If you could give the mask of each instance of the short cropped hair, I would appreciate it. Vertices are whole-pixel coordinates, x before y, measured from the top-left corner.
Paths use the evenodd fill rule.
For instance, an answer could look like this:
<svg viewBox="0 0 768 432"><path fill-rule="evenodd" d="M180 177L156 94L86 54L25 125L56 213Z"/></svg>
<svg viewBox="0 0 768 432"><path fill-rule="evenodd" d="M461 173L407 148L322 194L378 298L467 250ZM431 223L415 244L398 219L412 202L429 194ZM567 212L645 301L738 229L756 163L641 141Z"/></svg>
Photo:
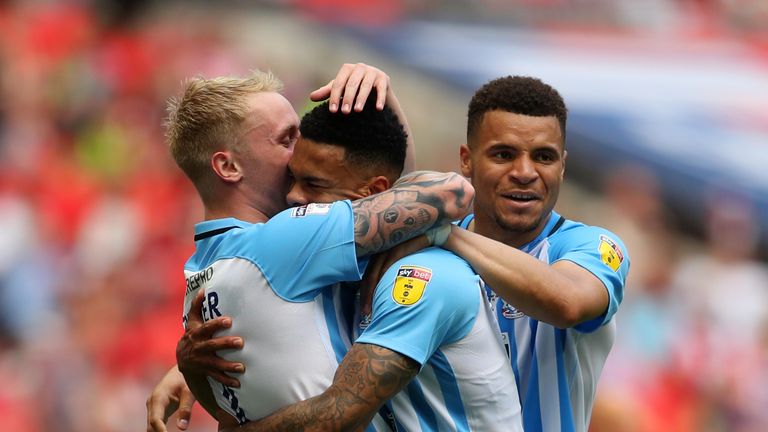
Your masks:
<svg viewBox="0 0 768 432"><path fill-rule="evenodd" d="M300 123L301 137L320 143L342 147L346 150L345 154L347 162L352 166L360 167L372 173L384 174L393 182L400 176L404 165L407 142L407 135L396 114L386 105L382 111L375 109L376 94L374 90L368 97L364 109L360 112L353 111L346 115L339 111L333 114L329 111L328 102L324 102L305 114Z"/></svg>
<svg viewBox="0 0 768 432"><path fill-rule="evenodd" d="M486 112L499 110L522 115L543 117L550 116L556 117L559 123L563 139L565 138L567 115L567 108L561 95L551 86L536 78L524 76L507 76L492 80L484 85L475 93L470 102L468 108L467 141L471 140L481 123Z"/></svg>
<svg viewBox="0 0 768 432"><path fill-rule="evenodd" d="M184 90L182 96L169 99L167 106L167 117L164 123L166 130L166 139L173 157L177 164L194 183L205 201L205 179L211 177L210 160L215 151L228 150L235 150L239 132L243 121L249 113L248 97L254 93L267 92L280 92L283 87L282 82L270 72L263 72L256 70L246 77L219 77L207 79L202 77L197 77L187 80L184 84Z"/></svg>

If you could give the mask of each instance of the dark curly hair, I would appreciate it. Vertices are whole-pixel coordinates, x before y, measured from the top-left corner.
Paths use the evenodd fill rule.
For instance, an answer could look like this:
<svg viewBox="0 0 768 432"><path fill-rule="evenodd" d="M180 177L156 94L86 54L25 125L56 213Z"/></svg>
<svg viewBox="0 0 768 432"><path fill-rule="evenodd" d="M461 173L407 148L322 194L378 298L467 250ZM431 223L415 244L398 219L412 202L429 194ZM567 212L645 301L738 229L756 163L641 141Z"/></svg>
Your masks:
<svg viewBox="0 0 768 432"><path fill-rule="evenodd" d="M382 111L375 109L376 92L372 91L367 100L363 111L346 114L329 112L327 101L315 107L302 118L300 125L301 137L320 143L343 147L346 151L346 159L352 166L361 167L379 175L385 175L393 182L398 178L403 169L406 151L407 136L402 125L393 111L386 105Z"/></svg>
<svg viewBox="0 0 768 432"><path fill-rule="evenodd" d="M474 95L469 103L468 112L467 137L468 141L474 135L486 112L498 110L529 116L555 116L558 120L563 138L565 138L567 111L563 97L552 87L536 78L524 76L507 76L492 80L481 87Z"/></svg>

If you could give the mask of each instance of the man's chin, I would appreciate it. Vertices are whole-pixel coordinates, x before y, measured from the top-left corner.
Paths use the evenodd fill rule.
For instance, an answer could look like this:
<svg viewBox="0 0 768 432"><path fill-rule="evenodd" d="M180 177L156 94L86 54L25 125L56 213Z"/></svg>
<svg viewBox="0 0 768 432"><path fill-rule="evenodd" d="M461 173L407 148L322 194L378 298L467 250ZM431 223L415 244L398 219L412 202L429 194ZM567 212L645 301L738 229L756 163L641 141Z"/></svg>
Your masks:
<svg viewBox="0 0 768 432"><path fill-rule="evenodd" d="M528 233L536 230L539 225L539 219L535 219L530 217L499 217L497 220L497 224L505 231L518 234Z"/></svg>

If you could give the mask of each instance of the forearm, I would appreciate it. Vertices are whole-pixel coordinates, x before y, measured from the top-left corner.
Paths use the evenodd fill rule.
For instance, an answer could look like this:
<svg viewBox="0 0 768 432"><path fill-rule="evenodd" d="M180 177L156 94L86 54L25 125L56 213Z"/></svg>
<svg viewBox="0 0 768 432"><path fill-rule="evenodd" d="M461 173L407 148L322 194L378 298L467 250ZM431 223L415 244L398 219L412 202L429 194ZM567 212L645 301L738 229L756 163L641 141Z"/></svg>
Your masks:
<svg viewBox="0 0 768 432"><path fill-rule="evenodd" d="M344 431L363 430L370 422L375 412L368 415L351 413L348 408L355 405L356 396L348 392L342 391L337 388L331 387L322 394L281 409L264 418L247 423L235 429L222 428L223 431L254 432L284 431L288 430L317 431Z"/></svg>
<svg viewBox="0 0 768 432"><path fill-rule="evenodd" d="M517 249L483 236L459 228L455 226L443 247L452 251L466 260L492 289L507 302L532 318L563 328L570 327L580 322L598 315L607 307L607 297L603 306L603 298L586 291L580 284L572 282L566 275L547 264ZM590 284L589 290L593 289Z"/></svg>
<svg viewBox="0 0 768 432"><path fill-rule="evenodd" d="M265 418L245 424L236 430L245 432L298 430L309 431L352 431L363 430L369 423L381 405L397 393L418 373L419 365L415 361L382 347L368 344L355 344L341 363L335 375L333 384L322 394L279 410Z"/></svg>
<svg viewBox="0 0 768 432"><path fill-rule="evenodd" d="M461 218L470 212L475 192L469 180L454 172L416 171L405 176L395 184L393 190L396 194L400 191L416 193L415 200L411 204L420 205L419 209L435 208L435 220L429 227L448 223Z"/></svg>
<svg viewBox="0 0 768 432"><path fill-rule="evenodd" d="M388 191L355 201L353 207L355 218L355 238L358 256L368 255L386 250L395 245L417 236L436 225L444 224L462 217L469 211L474 195L474 189L466 179L455 173L441 173L425 171L419 171L404 176Z"/></svg>

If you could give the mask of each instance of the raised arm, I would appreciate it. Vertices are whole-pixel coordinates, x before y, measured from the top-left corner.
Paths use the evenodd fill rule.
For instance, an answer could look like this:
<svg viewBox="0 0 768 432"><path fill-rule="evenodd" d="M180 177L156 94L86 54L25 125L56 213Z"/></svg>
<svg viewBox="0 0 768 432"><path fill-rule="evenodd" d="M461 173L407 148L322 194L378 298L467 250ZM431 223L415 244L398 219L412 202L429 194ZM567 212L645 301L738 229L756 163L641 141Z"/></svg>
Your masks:
<svg viewBox="0 0 768 432"><path fill-rule="evenodd" d="M449 237L442 247L451 251L465 259L494 291L505 300L530 317L553 325L560 328L567 328L597 317L604 313L608 307L609 297L606 287L595 275L571 261L561 260L551 266L515 248L491 239L454 226Z"/></svg>
<svg viewBox="0 0 768 432"><path fill-rule="evenodd" d="M388 249L397 244L422 234L433 226L447 223L460 218L469 211L474 197L474 189L466 179L458 174L420 171L403 176L390 190L361 199L352 203L355 220L355 239L358 256L370 255Z"/></svg>
<svg viewBox="0 0 768 432"><path fill-rule="evenodd" d="M334 431L363 430L383 404L406 386L418 372L420 366L416 361L385 348L370 344L354 344L343 360L336 372L333 383L324 393L281 409L262 419L247 423L239 428L221 429L223 431L242 431L246 432L299 430L306 431Z"/></svg>
<svg viewBox="0 0 768 432"><path fill-rule="evenodd" d="M385 105L389 106L397 116L407 136L406 156L402 175L409 173L415 169L415 147L413 135L404 112L394 92L388 75L380 69L363 63L351 64L347 63L342 65L335 78L324 86L314 91L310 95L311 100L316 101L329 100L329 108L331 112L337 112L340 106L343 113L348 113L352 111L362 111L369 94L374 87L377 91L377 99L376 108L381 111Z"/></svg>

